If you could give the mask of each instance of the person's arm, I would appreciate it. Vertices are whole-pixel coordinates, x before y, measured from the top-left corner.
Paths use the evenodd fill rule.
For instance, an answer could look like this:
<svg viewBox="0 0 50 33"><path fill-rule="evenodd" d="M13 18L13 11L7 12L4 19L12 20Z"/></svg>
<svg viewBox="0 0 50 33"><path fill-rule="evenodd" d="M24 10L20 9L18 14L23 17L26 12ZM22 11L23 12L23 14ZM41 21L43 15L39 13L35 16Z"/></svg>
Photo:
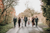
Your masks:
<svg viewBox="0 0 50 33"><path fill-rule="evenodd" d="M28 18L26 16L27 20L28 22Z"/></svg>
<svg viewBox="0 0 50 33"><path fill-rule="evenodd" d="M37 17L37 22L39 20Z"/></svg>
<svg viewBox="0 0 50 33"><path fill-rule="evenodd" d="M38 17L37 20L39 20Z"/></svg>

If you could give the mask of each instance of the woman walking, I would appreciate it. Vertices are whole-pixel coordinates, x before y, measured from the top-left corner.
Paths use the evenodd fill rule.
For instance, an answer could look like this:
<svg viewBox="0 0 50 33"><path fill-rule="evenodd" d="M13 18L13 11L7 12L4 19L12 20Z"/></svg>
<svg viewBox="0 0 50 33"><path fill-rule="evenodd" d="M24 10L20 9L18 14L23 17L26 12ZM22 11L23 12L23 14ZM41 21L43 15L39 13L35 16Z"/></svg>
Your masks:
<svg viewBox="0 0 50 33"><path fill-rule="evenodd" d="M30 25L30 21L31 22L29 18L28 20L28 25Z"/></svg>
<svg viewBox="0 0 50 33"><path fill-rule="evenodd" d="M21 18L21 22L22 28L24 24L23 25L24 21L23 17Z"/></svg>
<svg viewBox="0 0 50 33"><path fill-rule="evenodd" d="M33 26L34 25L35 25L34 21L34 17L32 17L32 28Z"/></svg>
<svg viewBox="0 0 50 33"><path fill-rule="evenodd" d="M20 26L20 24L21 20L19 16L18 23L19 28Z"/></svg>

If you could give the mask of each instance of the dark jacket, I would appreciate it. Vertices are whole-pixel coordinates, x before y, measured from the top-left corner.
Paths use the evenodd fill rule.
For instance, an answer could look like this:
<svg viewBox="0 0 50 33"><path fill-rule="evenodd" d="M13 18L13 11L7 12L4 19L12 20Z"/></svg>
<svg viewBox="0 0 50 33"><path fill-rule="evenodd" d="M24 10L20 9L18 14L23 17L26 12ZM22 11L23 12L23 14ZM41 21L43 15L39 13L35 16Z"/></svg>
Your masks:
<svg viewBox="0 0 50 33"><path fill-rule="evenodd" d="M32 22L34 22L34 18L32 18Z"/></svg>
<svg viewBox="0 0 50 33"><path fill-rule="evenodd" d="M21 21L20 17L18 20L18 23L22 22Z"/></svg>
<svg viewBox="0 0 50 33"><path fill-rule="evenodd" d="M27 21L28 20L27 17L24 17L24 21Z"/></svg>
<svg viewBox="0 0 50 33"><path fill-rule="evenodd" d="M17 18L14 18L13 21L16 22L17 22Z"/></svg>
<svg viewBox="0 0 50 33"><path fill-rule="evenodd" d="M38 18L35 18L35 22L38 22Z"/></svg>

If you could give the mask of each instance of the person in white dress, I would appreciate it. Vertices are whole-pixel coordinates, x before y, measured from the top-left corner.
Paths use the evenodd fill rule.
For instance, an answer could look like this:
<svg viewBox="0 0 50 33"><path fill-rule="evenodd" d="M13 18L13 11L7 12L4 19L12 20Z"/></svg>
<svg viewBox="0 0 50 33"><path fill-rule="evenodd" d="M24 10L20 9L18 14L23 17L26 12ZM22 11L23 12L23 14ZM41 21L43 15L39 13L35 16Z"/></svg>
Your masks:
<svg viewBox="0 0 50 33"><path fill-rule="evenodd" d="M23 25L24 21L22 16L21 20L21 24L23 28L24 23Z"/></svg>
<svg viewBox="0 0 50 33"><path fill-rule="evenodd" d="M31 22L29 18L28 20L28 25L30 25L30 21Z"/></svg>

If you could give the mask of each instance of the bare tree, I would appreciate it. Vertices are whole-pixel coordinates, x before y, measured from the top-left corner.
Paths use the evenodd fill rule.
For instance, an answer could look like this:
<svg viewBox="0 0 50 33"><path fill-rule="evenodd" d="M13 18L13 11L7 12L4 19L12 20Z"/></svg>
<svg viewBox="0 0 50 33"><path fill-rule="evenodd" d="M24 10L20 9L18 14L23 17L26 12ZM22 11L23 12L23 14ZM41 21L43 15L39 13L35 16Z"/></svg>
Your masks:
<svg viewBox="0 0 50 33"><path fill-rule="evenodd" d="M2 0L3 6L4 8L2 13L1 14L1 15L5 12L7 8L12 7L16 5L17 5L17 0Z"/></svg>

